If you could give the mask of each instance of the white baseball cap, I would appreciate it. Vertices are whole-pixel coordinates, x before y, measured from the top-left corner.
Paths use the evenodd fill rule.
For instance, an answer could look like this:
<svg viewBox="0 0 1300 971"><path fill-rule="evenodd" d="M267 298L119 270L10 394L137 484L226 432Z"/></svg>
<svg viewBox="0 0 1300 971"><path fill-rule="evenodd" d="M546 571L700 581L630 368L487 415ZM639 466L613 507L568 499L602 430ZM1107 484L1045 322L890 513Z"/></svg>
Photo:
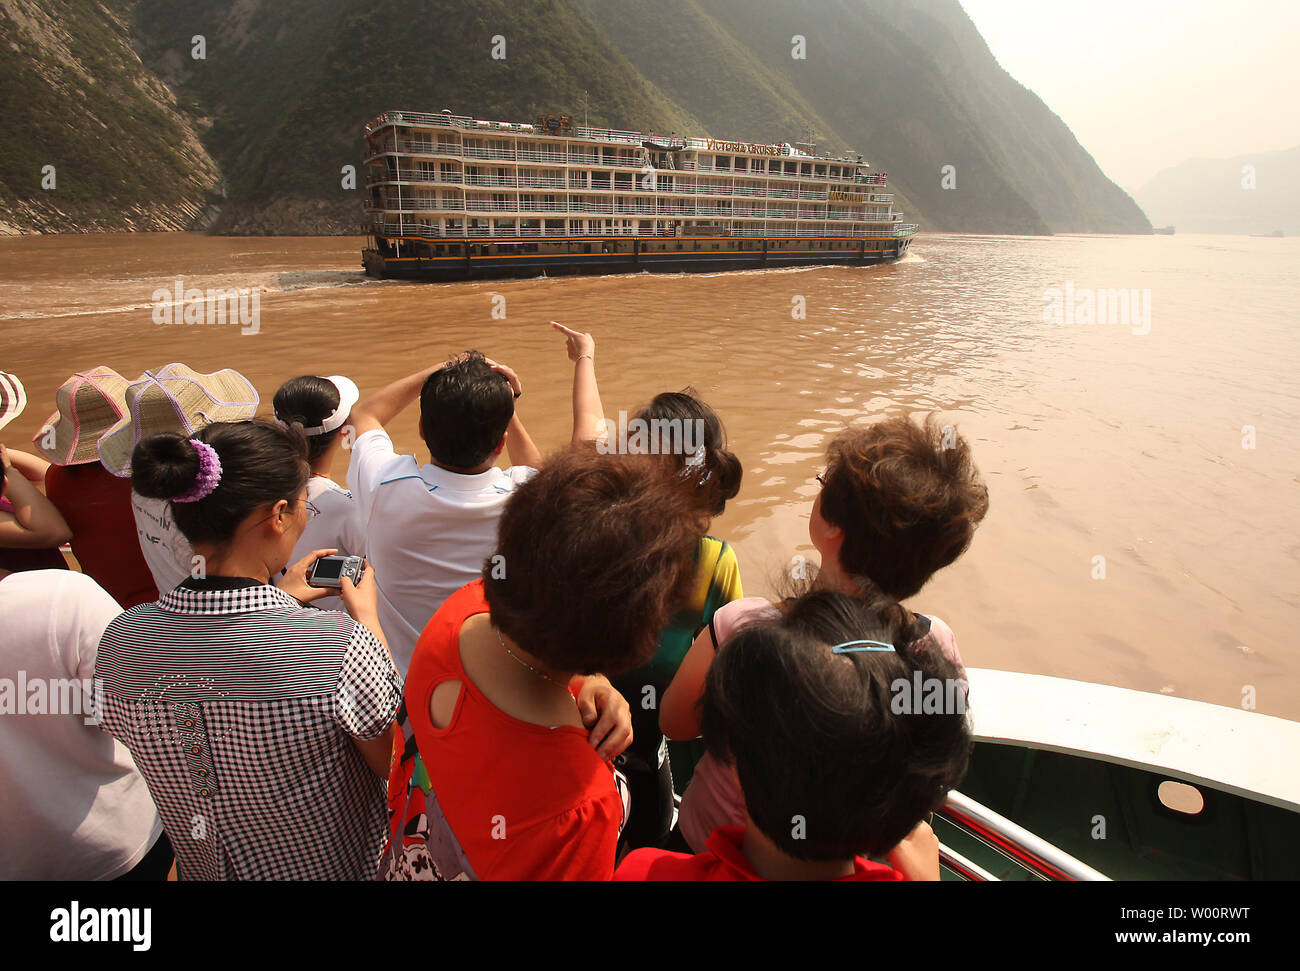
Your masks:
<svg viewBox="0 0 1300 971"><path fill-rule="evenodd" d="M344 376L336 375L325 378L338 389L340 398L339 404L333 413L323 420L320 425L303 429L303 433L309 437L330 433L343 426L360 397L357 385L350 379Z"/></svg>

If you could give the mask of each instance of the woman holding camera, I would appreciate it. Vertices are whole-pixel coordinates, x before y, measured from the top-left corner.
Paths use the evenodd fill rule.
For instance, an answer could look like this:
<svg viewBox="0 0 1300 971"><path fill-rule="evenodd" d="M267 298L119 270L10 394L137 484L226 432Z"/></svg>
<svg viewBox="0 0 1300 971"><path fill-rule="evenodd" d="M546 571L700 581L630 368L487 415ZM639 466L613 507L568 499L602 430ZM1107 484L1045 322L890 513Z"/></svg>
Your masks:
<svg viewBox="0 0 1300 971"><path fill-rule="evenodd" d="M155 603L137 606L113 621L103 635L95 671L103 686L101 723L129 749L150 790L176 854L181 879L361 879L371 876L385 832L385 787L395 714L401 701L401 683L378 624L373 571L367 571L357 587L344 578L338 590L349 614L302 607L330 591L307 586L307 569L328 550L319 550L289 567L278 588L270 582L282 572L307 522L308 449L300 429L259 420L211 424L190 438L170 433L143 439L131 459L133 489L142 496L167 500L176 524L197 553L195 573Z"/></svg>

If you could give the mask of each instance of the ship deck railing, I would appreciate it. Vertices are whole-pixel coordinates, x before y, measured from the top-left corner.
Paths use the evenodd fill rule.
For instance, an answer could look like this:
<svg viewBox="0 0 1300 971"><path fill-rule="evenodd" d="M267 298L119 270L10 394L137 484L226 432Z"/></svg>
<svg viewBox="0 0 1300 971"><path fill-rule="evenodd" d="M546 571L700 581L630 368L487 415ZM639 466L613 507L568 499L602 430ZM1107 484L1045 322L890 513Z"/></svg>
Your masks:
<svg viewBox="0 0 1300 971"><path fill-rule="evenodd" d="M1057 881L1107 881L1109 877L1003 816L959 792L953 791L937 815L963 833L973 838L1017 868L1041 879ZM942 864L966 880L979 881L997 881L998 877L941 842L940 859Z"/></svg>
<svg viewBox="0 0 1300 971"><path fill-rule="evenodd" d="M618 167L640 167L646 164L643 155L608 155L597 152L554 151L488 147L455 143L414 140L397 140L395 151L405 154L447 155L479 160L560 164L594 165Z"/></svg>
<svg viewBox="0 0 1300 971"><path fill-rule="evenodd" d="M809 190L768 189L761 187L719 186L675 183L667 186L660 178L652 187L644 187L640 180L607 184L585 184L557 178L445 174L403 169L371 174L366 181L367 185L407 182L414 184L460 185L485 188L542 188L573 193L602 192L642 193L660 195L696 195L785 199L827 202L829 191L847 191L834 189L817 191ZM861 202L869 204L891 204L895 195L891 193L864 193Z"/></svg>
<svg viewBox="0 0 1300 971"><path fill-rule="evenodd" d="M611 155L598 152L552 151L489 147L440 142L436 143L417 140L399 140L394 151L404 154L423 154L459 157L478 160L620 167L644 167L647 163L644 155ZM672 172L704 173L761 179L775 178L798 178L801 174L778 171L763 171L716 165L687 160L659 171ZM805 177L817 179L844 178L824 172L820 174L807 173ZM367 157L373 159L388 153L382 150ZM885 184L881 181L861 184Z"/></svg>
<svg viewBox="0 0 1300 971"><path fill-rule="evenodd" d="M370 231L385 237L406 236L441 240L538 238L543 237L583 237L626 236L658 239L669 238L688 240L693 237L685 234L676 236L669 230L656 231L631 227L580 230L566 227L520 227L509 229L498 227L495 233L490 227L469 227L453 230L444 230L414 222L386 222L377 221L369 225ZM916 226L909 224L911 228L910 232L849 230L802 227L782 228L780 232L756 228L734 228L730 230L720 230L717 235L724 236L754 238L808 238L827 237L865 239L892 239L913 234Z"/></svg>
<svg viewBox="0 0 1300 971"><path fill-rule="evenodd" d="M488 120L442 112L384 111L366 124L364 131L368 134L388 124L414 126L448 127L471 133L484 134L512 134L528 136L557 136L629 144L640 148L645 140L680 142L686 148L693 151L708 151L708 139L695 137L666 136L636 131L586 126L574 126L568 130L551 130L529 123L514 123ZM859 164L856 159L849 157L780 155L780 158L824 162Z"/></svg>
<svg viewBox="0 0 1300 971"><path fill-rule="evenodd" d="M463 184L471 186L504 187L549 188L570 191L570 184L564 177L539 177L523 176L519 177L499 176L465 175Z"/></svg>
<svg viewBox="0 0 1300 971"><path fill-rule="evenodd" d="M365 126L367 134L387 124L417 126L443 126L474 133L497 132L509 132L534 136L556 134L579 138L590 138L631 143L639 146L646 136L639 132L581 126L574 126L570 131L554 132L530 123L515 123L492 121L442 112L385 111L381 113Z"/></svg>
<svg viewBox="0 0 1300 971"><path fill-rule="evenodd" d="M396 168L372 169L367 173L367 184L400 181L428 183L503 186L523 185L552 187L580 191L590 188L602 191L643 191L686 194L749 195L772 197L825 199L828 191L861 193L866 201L879 202L892 201L894 194L866 190L858 183L829 180L818 183L818 188L781 188L777 186L749 185L729 185L680 181L679 170L657 169L643 175L653 175L654 188L641 189L642 178L633 178L621 184L593 186L574 180L571 174L567 183L564 176L505 175L438 171L405 166ZM769 182L789 177L775 176L764 180ZM755 174L749 178L764 178Z"/></svg>
<svg viewBox="0 0 1300 971"><path fill-rule="evenodd" d="M777 207L652 205L605 202L541 201L522 202L481 199L454 200L405 197L400 201L388 198L383 206L372 210L391 213L406 212L480 212L524 215L537 212L619 215L646 217L712 217L778 220L794 220L884 224L898 222L890 212L861 212L834 208L808 211Z"/></svg>

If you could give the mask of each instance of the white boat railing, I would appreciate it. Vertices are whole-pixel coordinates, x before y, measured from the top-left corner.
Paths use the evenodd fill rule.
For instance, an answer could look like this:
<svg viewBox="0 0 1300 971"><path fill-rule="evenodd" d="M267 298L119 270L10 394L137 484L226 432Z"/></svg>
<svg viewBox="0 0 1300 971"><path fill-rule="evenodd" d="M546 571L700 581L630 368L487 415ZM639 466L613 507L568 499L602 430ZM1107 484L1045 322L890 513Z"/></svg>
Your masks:
<svg viewBox="0 0 1300 971"><path fill-rule="evenodd" d="M457 205L448 200L438 200L404 197L401 206L401 211L431 211L448 210L459 211L463 209L463 205Z"/></svg>
<svg viewBox="0 0 1300 971"><path fill-rule="evenodd" d="M641 132L581 126L576 126L573 130L573 136L579 138L629 143L639 146L643 140L647 140L647 136Z"/></svg>
<svg viewBox="0 0 1300 971"><path fill-rule="evenodd" d="M766 189L762 187L715 185L679 182L667 183L662 176L646 184L637 176L624 181L590 182L574 178L464 173L460 170L445 172L419 168L404 167L397 169L375 169L367 173L366 184L371 185L394 181L512 187L540 187L562 189L574 192L594 191L635 193L641 195L687 195L781 199L828 202L828 191L821 190ZM894 194L872 194L864 196L860 204L889 204Z"/></svg>
<svg viewBox="0 0 1300 971"><path fill-rule="evenodd" d="M675 235L665 227L658 228L623 227L579 229L566 227L536 228L476 227L444 229L412 219L403 221L375 220L368 224L373 232L382 236L398 236L409 235L437 239L464 239L468 235L473 237L508 238L527 235L561 238L571 236L585 237L619 235L661 239L666 236L683 241L691 239L691 235ZM827 228L824 224L812 227L780 225L772 226L737 226L708 233L725 237L789 239L796 238L845 238L869 240L890 240L898 238L899 234L891 231L860 230L833 225ZM598 215L632 215L624 212L613 213L610 209L588 209ZM477 212L490 210L472 209ZM538 209L543 212L553 210Z"/></svg>
<svg viewBox="0 0 1300 971"><path fill-rule="evenodd" d="M646 207L592 203L585 204L539 203L516 205L483 200L464 202L448 202L439 207L430 205L421 199L420 204L403 204L401 211L434 211L440 208L455 213L470 211L526 215L535 212L633 216L646 218L746 220L737 230L754 228L750 223L757 223L757 233L762 234L762 222L782 224L799 222L822 226L827 224L865 231L870 227L877 227L873 232L883 237L910 236L913 232L881 227L889 226L888 220L872 219L826 218L824 214L798 214L778 211L765 213L760 210L685 208L668 206ZM395 206L384 211L391 213L398 210ZM819 227L812 235L823 235Z"/></svg>
<svg viewBox="0 0 1300 971"><path fill-rule="evenodd" d="M404 139L395 141L395 148L387 150L408 154L428 154L451 155L459 156L462 152L462 145L458 142L434 141Z"/></svg>
<svg viewBox="0 0 1300 971"><path fill-rule="evenodd" d="M707 139L694 137L684 138L674 135L664 136L653 133L586 126L573 126L568 130L551 131L534 124L493 121L455 114L449 111L437 112L399 111L383 111L364 126L367 135L385 126L448 128L456 130L481 134L514 134L528 137L551 136L627 144L641 147L644 141L671 142L691 151L710 152ZM793 155L783 151L780 158L784 160L794 159L805 163L861 165L865 163L848 156ZM748 156L743 152L733 152L720 150L722 154ZM758 161L770 161L768 157L760 156Z"/></svg>
<svg viewBox="0 0 1300 971"><path fill-rule="evenodd" d="M967 882L1000 882L998 877L941 842L939 848L939 856L941 865L946 867Z"/></svg>
<svg viewBox="0 0 1300 971"><path fill-rule="evenodd" d="M465 145L459 151L451 154L460 154L467 158L494 160L516 161L516 152L509 148L489 148Z"/></svg>
<svg viewBox="0 0 1300 971"><path fill-rule="evenodd" d="M456 184L551 187L573 191L614 191L653 195L680 194L801 200L827 202L827 190L796 190L688 183L677 181L669 183L662 176L647 183L636 177L612 184L590 184L585 180L560 176L549 177L464 173L459 169L449 172L424 168L403 167L398 169L374 169L367 173L367 184L402 181ZM863 196L859 204L889 204L894 194L869 194Z"/></svg>
<svg viewBox="0 0 1300 971"><path fill-rule="evenodd" d="M516 178L508 176L497 176L477 175L467 174L464 178L465 185L476 186L490 186L515 187L519 184Z"/></svg>
<svg viewBox="0 0 1300 971"><path fill-rule="evenodd" d="M517 154L519 161L560 164L570 161L570 157L564 152L557 151L520 149Z"/></svg>
<svg viewBox="0 0 1300 971"><path fill-rule="evenodd" d="M506 199L476 197L435 199L405 193L400 201L394 196L385 194L383 211L392 212L445 210L450 212L475 211L508 213L555 212L618 214L646 217L667 216L681 218L696 217L803 221L892 226L892 235L910 235L916 231L917 225L896 223L886 214L845 210L797 210L785 207L692 205L668 203L656 204L648 200L624 203L612 200L578 201L573 199L535 200L512 196Z"/></svg>
<svg viewBox="0 0 1300 971"><path fill-rule="evenodd" d="M938 814L958 828L986 844L1030 872L1049 880L1108 881L1107 876L976 801L954 790Z"/></svg>
<svg viewBox="0 0 1300 971"><path fill-rule="evenodd" d="M425 183L462 184L464 180L459 170L454 173L445 173L419 169L401 168L395 170L391 169L381 171L377 170L367 173L366 184L371 185L397 181Z"/></svg>

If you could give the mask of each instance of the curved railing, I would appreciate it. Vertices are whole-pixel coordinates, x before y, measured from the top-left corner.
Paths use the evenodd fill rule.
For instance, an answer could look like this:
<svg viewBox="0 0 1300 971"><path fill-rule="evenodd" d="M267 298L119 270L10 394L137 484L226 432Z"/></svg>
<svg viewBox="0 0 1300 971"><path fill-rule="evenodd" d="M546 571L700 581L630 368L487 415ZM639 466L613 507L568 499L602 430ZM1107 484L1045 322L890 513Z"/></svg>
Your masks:
<svg viewBox="0 0 1300 971"><path fill-rule="evenodd" d="M1108 877L1006 818L972 799L954 791L937 815L994 850L1021 868L1044 879L1056 881L1107 881ZM941 860L966 879L975 880L997 879L988 872L946 847L941 849ZM970 873L960 872L973 867ZM944 849L949 858L944 860Z"/></svg>

